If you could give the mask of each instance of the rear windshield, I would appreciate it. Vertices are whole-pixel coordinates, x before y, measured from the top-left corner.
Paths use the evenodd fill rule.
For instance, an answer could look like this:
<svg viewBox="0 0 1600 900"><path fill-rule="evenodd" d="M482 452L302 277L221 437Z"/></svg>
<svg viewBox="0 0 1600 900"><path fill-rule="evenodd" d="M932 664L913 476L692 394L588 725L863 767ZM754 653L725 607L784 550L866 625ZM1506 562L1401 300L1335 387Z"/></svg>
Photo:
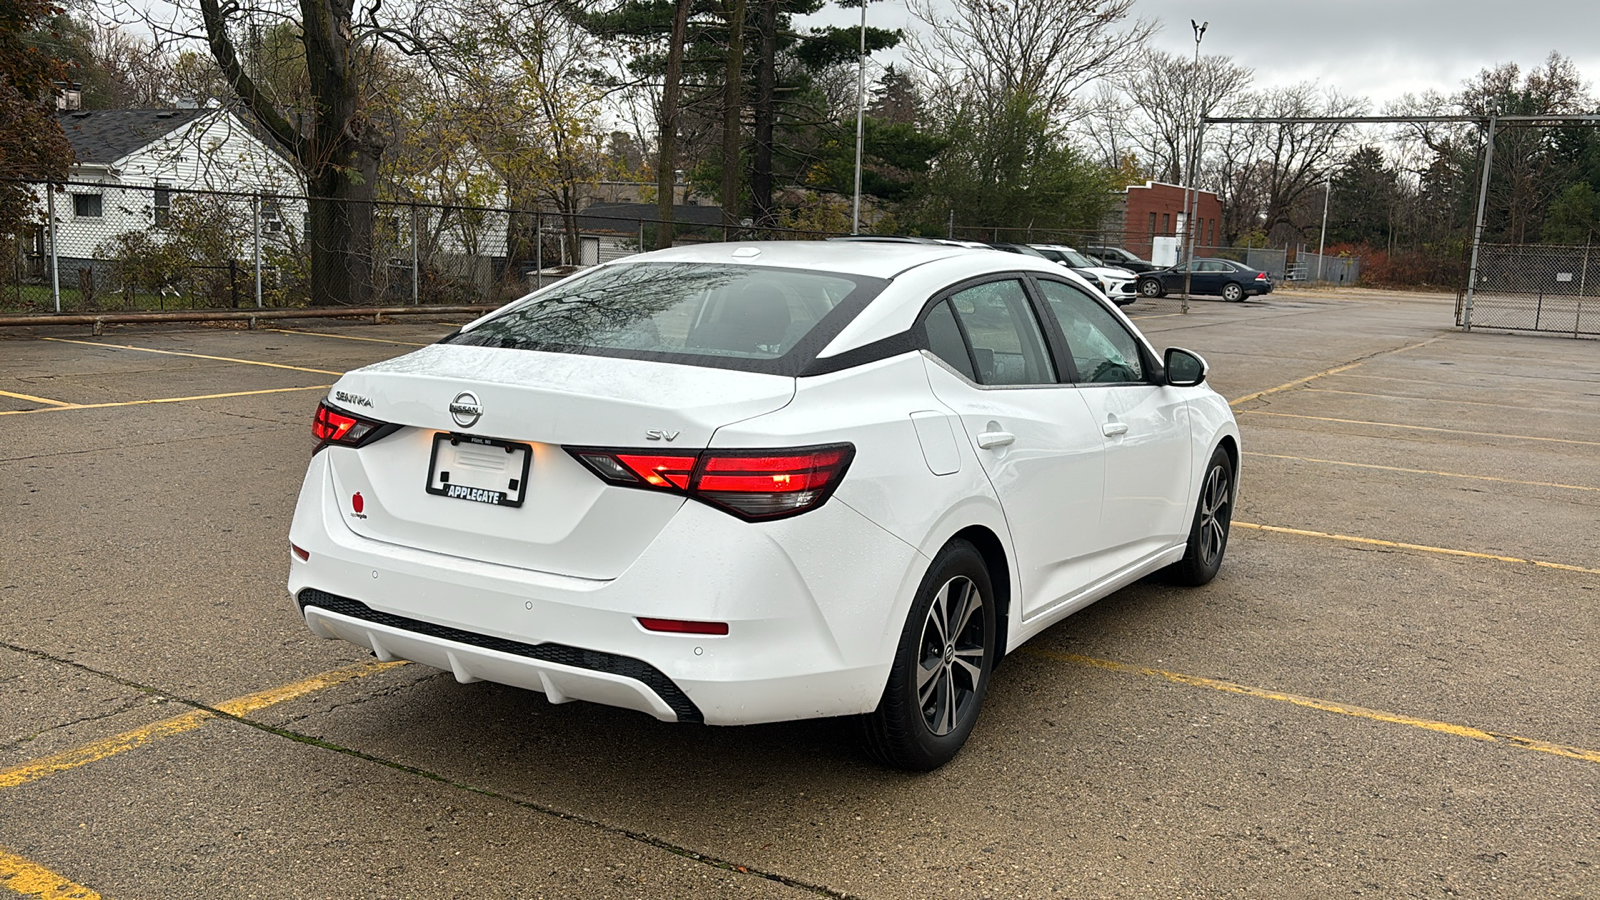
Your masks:
<svg viewBox="0 0 1600 900"><path fill-rule="evenodd" d="M811 358L887 283L881 279L821 272L720 264L679 262L623 264L603 267L565 282L445 341L458 344L627 357L790 374Z"/></svg>

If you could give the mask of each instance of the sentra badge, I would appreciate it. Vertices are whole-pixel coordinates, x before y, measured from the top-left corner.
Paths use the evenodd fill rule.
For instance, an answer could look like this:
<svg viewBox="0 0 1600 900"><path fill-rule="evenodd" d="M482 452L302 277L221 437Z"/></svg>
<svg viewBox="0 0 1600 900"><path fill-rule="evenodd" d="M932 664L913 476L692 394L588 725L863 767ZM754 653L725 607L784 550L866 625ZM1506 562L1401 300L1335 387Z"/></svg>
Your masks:
<svg viewBox="0 0 1600 900"><path fill-rule="evenodd" d="M456 424L464 428L470 427L477 423L481 417L483 411L479 399L472 392L462 392L455 397L448 407L452 417Z"/></svg>

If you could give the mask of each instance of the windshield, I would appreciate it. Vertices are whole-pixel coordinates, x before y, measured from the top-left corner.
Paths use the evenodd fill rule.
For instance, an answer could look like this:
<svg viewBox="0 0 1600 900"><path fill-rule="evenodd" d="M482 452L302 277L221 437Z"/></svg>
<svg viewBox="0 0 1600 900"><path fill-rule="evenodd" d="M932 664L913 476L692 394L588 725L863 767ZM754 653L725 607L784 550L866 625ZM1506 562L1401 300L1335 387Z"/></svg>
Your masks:
<svg viewBox="0 0 1600 900"><path fill-rule="evenodd" d="M622 356L766 371L779 369L759 363L785 358L817 330L817 326L847 299L856 310L884 287L883 280L858 276L749 266L683 262L623 264L601 267L520 302L491 319L445 340L449 343L545 351Z"/></svg>
<svg viewBox="0 0 1600 900"><path fill-rule="evenodd" d="M1087 268L1098 267L1104 265L1099 261L1093 260L1073 249L1062 247L1060 252L1070 266L1078 268Z"/></svg>

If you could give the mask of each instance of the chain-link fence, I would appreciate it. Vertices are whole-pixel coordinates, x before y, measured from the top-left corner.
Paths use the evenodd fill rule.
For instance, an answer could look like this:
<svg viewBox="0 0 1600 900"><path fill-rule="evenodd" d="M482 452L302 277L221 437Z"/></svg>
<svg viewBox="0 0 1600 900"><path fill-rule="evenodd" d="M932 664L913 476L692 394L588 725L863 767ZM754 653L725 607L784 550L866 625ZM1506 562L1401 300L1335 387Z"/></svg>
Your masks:
<svg viewBox="0 0 1600 900"><path fill-rule="evenodd" d="M674 244L728 240L824 238L834 233L723 226L717 207L694 207L681 214L688 219L667 223L643 213L654 204L598 204L573 215L541 209L385 202L339 202L273 194L180 190L175 188L70 182L53 186L34 185L41 219L0 242L8 261L0 269L0 309L81 312L137 310L299 307L308 305L387 306L417 304L500 304L582 268L664 245L669 227Z"/></svg>
<svg viewBox="0 0 1600 900"><path fill-rule="evenodd" d="M1302 249L1297 252L1295 258L1286 275L1287 280L1322 283L1340 286L1356 285L1360 275L1360 260L1352 257L1343 257L1314 253Z"/></svg>
<svg viewBox="0 0 1600 900"><path fill-rule="evenodd" d="M1600 336L1600 247L1576 246L1482 244L1479 249L1477 278L1469 305L1465 298L1457 305L1458 326L1559 333L1574 336Z"/></svg>

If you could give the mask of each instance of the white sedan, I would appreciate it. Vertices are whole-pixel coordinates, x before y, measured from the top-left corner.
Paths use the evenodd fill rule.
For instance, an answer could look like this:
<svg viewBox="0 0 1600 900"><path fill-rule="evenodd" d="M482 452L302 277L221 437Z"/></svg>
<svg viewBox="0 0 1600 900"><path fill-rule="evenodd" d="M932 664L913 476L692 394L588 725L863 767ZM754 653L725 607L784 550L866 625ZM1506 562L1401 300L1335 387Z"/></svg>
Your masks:
<svg viewBox="0 0 1600 900"><path fill-rule="evenodd" d="M987 250L913 243L784 242L706 245L653 252L598 267L501 308L426 349L344 374L315 412L316 447L292 521L289 590L312 632L452 672L461 683L486 680L542 691L553 702L583 700L639 710L663 720L725 725L860 714L869 751L891 766L928 770L954 757L974 727L997 658L1077 610L1154 571L1191 586L1211 581L1222 562L1238 480L1240 437L1228 404L1205 385L1205 361L1181 348L1158 354L1120 312L1073 273L1045 260Z"/></svg>

